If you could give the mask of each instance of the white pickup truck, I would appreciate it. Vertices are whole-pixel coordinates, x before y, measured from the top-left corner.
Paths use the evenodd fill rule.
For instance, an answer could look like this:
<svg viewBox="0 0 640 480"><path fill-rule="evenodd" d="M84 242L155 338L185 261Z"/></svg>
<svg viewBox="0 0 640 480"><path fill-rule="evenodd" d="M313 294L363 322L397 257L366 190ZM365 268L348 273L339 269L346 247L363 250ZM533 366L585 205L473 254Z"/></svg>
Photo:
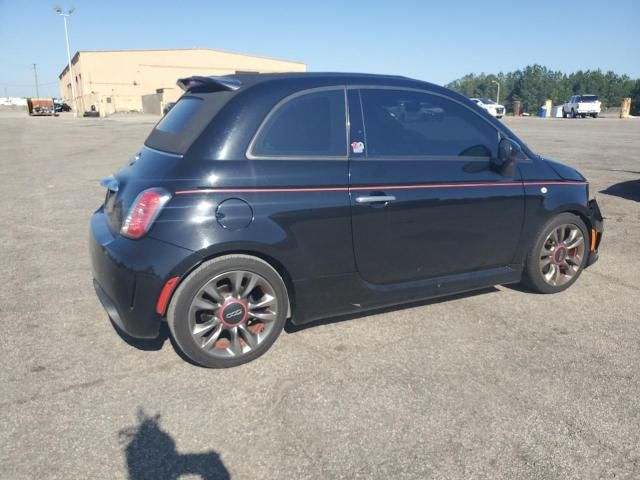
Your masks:
<svg viewBox="0 0 640 480"><path fill-rule="evenodd" d="M590 116L594 118L597 118L601 110L601 103L598 96L594 95L573 95L562 107L562 114L563 118L569 117L573 118Z"/></svg>
<svg viewBox="0 0 640 480"><path fill-rule="evenodd" d="M474 102L491 114L493 116L497 118L502 118L505 113L505 108L503 105L499 104L488 98L469 98Z"/></svg>

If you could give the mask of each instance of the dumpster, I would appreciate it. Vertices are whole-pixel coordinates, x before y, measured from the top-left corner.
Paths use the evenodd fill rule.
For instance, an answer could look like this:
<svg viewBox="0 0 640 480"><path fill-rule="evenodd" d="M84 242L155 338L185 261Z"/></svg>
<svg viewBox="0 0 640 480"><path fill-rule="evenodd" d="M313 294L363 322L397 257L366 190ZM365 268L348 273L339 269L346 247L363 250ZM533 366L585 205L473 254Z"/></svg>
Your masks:
<svg viewBox="0 0 640 480"><path fill-rule="evenodd" d="M55 115L55 109L54 102L52 98L27 98L27 102L28 112L30 116Z"/></svg>

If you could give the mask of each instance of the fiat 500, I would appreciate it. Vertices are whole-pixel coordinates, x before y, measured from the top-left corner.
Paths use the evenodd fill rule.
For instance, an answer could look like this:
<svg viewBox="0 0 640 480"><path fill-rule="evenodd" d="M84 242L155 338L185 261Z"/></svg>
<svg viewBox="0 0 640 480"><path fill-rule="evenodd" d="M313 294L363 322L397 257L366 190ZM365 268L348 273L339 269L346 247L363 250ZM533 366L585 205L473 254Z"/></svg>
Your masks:
<svg viewBox="0 0 640 480"><path fill-rule="evenodd" d="M603 229L602 217L585 178L571 167L537 156L502 123L462 95L429 83L397 76L320 73L244 74L220 77L189 77L177 82L186 93L153 129L140 150L117 173L101 181L107 192L104 202L92 216L90 245L96 294L118 329L135 338L157 338L162 321L166 321L177 348L190 360L206 367L231 367L255 359L267 351L288 321L297 324L501 284L522 282L532 291L548 294L566 290L597 257Z"/></svg>

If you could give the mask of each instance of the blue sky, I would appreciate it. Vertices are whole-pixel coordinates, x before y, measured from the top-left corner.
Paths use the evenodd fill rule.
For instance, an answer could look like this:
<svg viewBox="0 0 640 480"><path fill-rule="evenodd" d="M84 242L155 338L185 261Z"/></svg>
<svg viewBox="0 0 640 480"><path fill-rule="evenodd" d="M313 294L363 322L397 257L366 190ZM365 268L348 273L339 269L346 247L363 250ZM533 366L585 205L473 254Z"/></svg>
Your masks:
<svg viewBox="0 0 640 480"><path fill-rule="evenodd" d="M219 0L152 0L0 0L0 95L35 95L32 63L37 63L42 95L58 95L57 76L66 63L62 19L51 9L55 3L77 7L70 20L70 39L72 55L76 50L205 47L303 61L311 71L353 71L400 74L443 84L468 73L508 71L536 63L567 72L599 68L640 78L640 0L578 1L569 0L503 1L420 1L330 0L311 2L282 0L226 2ZM581 33L574 25L591 27Z"/></svg>

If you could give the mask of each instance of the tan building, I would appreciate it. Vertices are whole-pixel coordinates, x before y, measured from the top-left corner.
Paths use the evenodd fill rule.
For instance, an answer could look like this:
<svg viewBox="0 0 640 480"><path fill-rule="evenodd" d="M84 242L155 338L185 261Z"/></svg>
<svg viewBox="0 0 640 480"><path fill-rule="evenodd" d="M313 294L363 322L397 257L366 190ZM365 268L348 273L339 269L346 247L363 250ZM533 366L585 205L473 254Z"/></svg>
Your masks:
<svg viewBox="0 0 640 480"><path fill-rule="evenodd" d="M154 113L160 113L164 103L175 101L183 92L175 85L178 78L196 75L210 76L232 74L238 72L298 72L307 70L304 63L267 58L202 48L191 49L86 51L78 51L72 59L73 80L69 74L68 66L59 74L61 96L70 106L72 95L71 81L75 82L77 108L80 114L90 110L92 105L104 116L115 112L130 111L144 111Z"/></svg>

